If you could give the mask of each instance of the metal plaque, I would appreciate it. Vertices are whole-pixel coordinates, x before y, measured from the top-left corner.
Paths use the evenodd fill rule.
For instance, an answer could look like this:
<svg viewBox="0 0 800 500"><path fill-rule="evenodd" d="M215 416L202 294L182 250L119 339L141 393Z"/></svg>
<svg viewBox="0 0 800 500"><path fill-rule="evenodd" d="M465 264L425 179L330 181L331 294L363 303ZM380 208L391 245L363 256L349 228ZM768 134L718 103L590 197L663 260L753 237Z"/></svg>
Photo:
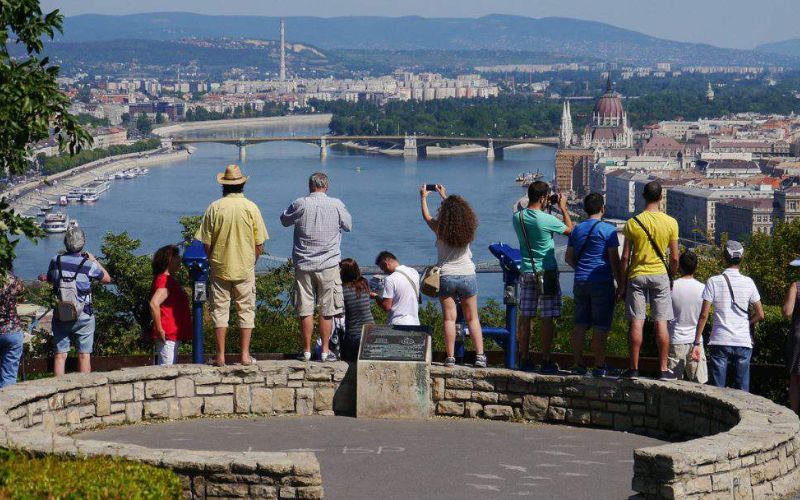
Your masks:
<svg viewBox="0 0 800 500"><path fill-rule="evenodd" d="M359 356L359 360L388 361L402 361L425 362L430 335L427 327L415 326L365 325L363 331Z"/></svg>

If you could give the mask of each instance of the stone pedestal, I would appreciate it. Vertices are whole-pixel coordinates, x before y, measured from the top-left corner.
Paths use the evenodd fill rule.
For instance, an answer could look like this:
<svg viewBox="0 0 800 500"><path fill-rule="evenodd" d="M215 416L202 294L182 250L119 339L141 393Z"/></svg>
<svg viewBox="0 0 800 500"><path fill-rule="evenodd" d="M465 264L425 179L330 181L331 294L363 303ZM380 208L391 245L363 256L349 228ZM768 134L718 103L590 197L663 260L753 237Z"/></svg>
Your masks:
<svg viewBox="0 0 800 500"><path fill-rule="evenodd" d="M431 355L430 338L425 335L416 339L424 338L425 346L420 346L419 354L425 354L417 361L403 361L372 359L365 355L364 340L357 364L357 374L356 417L361 418L415 419L429 418L432 413L432 401L430 391L430 369ZM361 339L366 339L367 333Z"/></svg>

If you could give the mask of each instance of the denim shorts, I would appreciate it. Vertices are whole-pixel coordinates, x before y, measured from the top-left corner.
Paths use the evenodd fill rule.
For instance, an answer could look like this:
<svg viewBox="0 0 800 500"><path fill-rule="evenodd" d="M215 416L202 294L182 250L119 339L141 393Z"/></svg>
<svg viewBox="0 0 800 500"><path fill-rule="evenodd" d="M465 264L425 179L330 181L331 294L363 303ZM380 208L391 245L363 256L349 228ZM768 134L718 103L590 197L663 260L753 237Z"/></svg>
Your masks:
<svg viewBox="0 0 800 500"><path fill-rule="evenodd" d="M92 354L95 328L95 315L84 315L74 322L62 322L54 319L52 323L53 341L55 353L67 353L70 348L70 339L74 339L78 353Z"/></svg>
<svg viewBox="0 0 800 500"><path fill-rule="evenodd" d="M611 328L613 320L615 301L615 290L613 282L597 282L575 281L573 290L575 306L575 325L588 327L608 332Z"/></svg>
<svg viewBox="0 0 800 500"><path fill-rule="evenodd" d="M450 297L469 298L477 295L478 289L477 278L475 274L470 275L442 275L440 278L440 284L439 297L442 298Z"/></svg>

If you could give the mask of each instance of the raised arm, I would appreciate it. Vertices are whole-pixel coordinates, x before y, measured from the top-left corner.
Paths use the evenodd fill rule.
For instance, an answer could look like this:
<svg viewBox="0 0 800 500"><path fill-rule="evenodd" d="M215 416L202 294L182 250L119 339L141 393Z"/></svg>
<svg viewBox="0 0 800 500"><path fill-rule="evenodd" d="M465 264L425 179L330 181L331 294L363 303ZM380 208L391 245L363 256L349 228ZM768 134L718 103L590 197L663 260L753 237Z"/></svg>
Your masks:
<svg viewBox="0 0 800 500"><path fill-rule="evenodd" d="M573 231L574 225L569 212L567 201L566 197L559 193L559 199L558 204L563 216L563 221L566 227L563 233L565 235L569 235Z"/></svg>
<svg viewBox="0 0 800 500"><path fill-rule="evenodd" d="M423 184L420 189L420 199L422 215L423 219L431 230L435 233L437 233L438 227L438 221L431 216L427 202L427 197L431 192L426 189L426 185Z"/></svg>
<svg viewBox="0 0 800 500"><path fill-rule="evenodd" d="M303 209L301 205L297 199L280 215L280 221L284 227L288 227L294 224L299 220L303 213Z"/></svg>
<svg viewBox="0 0 800 500"><path fill-rule="evenodd" d="M793 282L788 289L785 298L782 310L783 315L787 318L791 318L793 314L797 298L797 285Z"/></svg>

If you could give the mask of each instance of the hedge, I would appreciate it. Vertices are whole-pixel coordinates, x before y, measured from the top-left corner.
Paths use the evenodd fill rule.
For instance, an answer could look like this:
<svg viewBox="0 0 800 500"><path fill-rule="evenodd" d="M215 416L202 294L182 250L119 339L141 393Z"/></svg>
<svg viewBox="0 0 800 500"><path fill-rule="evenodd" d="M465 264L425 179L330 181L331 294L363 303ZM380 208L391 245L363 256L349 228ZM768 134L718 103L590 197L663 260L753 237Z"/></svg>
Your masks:
<svg viewBox="0 0 800 500"><path fill-rule="evenodd" d="M25 453L0 449L0 499L28 499L37 498L60 499L176 499L182 496L181 481L171 470L111 457L70 458L54 455L35 457Z"/></svg>

